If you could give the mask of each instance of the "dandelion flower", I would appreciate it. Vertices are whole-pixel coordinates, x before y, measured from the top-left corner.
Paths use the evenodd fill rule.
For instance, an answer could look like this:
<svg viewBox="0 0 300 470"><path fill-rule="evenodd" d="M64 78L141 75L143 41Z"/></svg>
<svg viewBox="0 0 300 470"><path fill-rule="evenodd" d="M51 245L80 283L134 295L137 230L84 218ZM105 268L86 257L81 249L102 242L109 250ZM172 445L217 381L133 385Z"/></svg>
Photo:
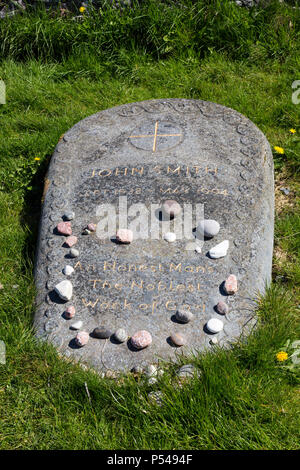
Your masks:
<svg viewBox="0 0 300 470"><path fill-rule="evenodd" d="M82 5L79 9L79 10L82 14L84 12L86 8L83 6Z"/></svg>
<svg viewBox="0 0 300 470"><path fill-rule="evenodd" d="M278 153L280 154L284 154L284 150L283 148L278 146L274 146L274 150Z"/></svg>
<svg viewBox="0 0 300 470"><path fill-rule="evenodd" d="M285 351L281 351L276 354L276 356L277 360L281 362L286 361L288 359L288 355Z"/></svg>
<svg viewBox="0 0 300 470"><path fill-rule="evenodd" d="M288 131L290 131L290 133L295 134L296 133L296 129L292 128Z"/></svg>
<svg viewBox="0 0 300 470"><path fill-rule="evenodd" d="M34 160L36 161L40 161L40 158L39 157L35 157Z"/></svg>

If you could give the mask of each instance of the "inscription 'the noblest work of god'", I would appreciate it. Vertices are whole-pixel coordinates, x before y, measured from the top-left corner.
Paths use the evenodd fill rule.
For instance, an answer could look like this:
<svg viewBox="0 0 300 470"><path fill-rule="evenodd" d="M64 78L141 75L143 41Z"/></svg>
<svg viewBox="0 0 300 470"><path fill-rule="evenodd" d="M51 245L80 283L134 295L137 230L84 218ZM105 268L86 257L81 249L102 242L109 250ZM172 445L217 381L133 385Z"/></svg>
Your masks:
<svg viewBox="0 0 300 470"><path fill-rule="evenodd" d="M37 291L37 309L35 319L36 335L53 343L64 355L81 361L100 371L108 369L125 371L137 366L175 358L181 352L193 352L211 347L212 338L221 345L226 345L254 326L254 300L270 279L273 241L273 168L272 155L266 138L252 122L235 111L213 103L193 100L170 99L148 101L120 106L98 113L79 122L61 138L54 152L46 179L35 272ZM132 338L140 331L148 333L152 340L146 348L135 348ZM199 228L205 219L213 220L218 229L211 237ZM167 199L179 205L178 214L167 216L163 206ZM233 296L225 282L231 274L238 287ZM120 341L113 333L121 329L125 337ZM190 321L179 321L182 310ZM173 338L184 338L182 348ZM132 239L122 240L121 232Z"/></svg>

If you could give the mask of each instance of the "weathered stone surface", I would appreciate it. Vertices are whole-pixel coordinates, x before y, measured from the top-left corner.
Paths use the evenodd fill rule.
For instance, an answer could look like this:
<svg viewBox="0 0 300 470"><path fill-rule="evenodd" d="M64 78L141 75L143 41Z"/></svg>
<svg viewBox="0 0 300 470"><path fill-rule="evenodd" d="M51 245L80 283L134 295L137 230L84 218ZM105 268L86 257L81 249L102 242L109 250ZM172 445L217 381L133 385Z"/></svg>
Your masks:
<svg viewBox="0 0 300 470"><path fill-rule="evenodd" d="M186 352L206 349L211 338L205 329L206 322L215 315L215 306L222 298L229 305L229 314L221 317L225 328L217 335L220 346L227 344L247 327L252 316L255 294L264 290L265 282L270 280L273 238L273 170L272 155L266 138L250 120L235 111L213 103L194 100L168 99L128 104L100 112L79 122L63 136L55 149L47 175L36 263L37 308L35 320L37 335L53 343L66 356L90 363L95 369L128 370L135 366L156 363L159 358L176 360L179 351L168 343L168 337L174 328L187 338ZM184 204L205 204L203 218L219 221L221 229L212 239L203 241L202 253L185 249L187 243L195 241L193 230L189 241L177 235L175 243L167 243L160 234L160 239L134 237L134 242L128 245L115 242L117 224L111 237L102 240L98 235L99 222L104 218L97 215L99 204L107 203L119 211L119 197L126 197L128 209L134 204L143 203L150 209L151 204L158 204L154 214L161 233L176 232L173 226L185 213ZM111 338L105 342L91 336L84 348L74 347L74 334L63 314L69 303L61 300L53 288L65 278L61 270L68 263L76 270L72 275L73 294L71 303L76 307L76 316L83 321L85 331L90 334L99 325L108 325L113 332L122 325L130 337L138 330L147 330L152 336L152 346L139 351L132 347L130 340L120 343ZM76 216L72 221L72 232L78 239L79 257L70 258L65 243L66 237L57 234L56 228L66 211L74 211ZM177 200L183 211L170 222L159 219L161 204L168 199ZM225 258L211 259L206 253L224 239L229 240L230 248ZM193 322L174 325L176 311L187 306L194 315ZM238 292L232 296L225 294L224 283L230 273L234 273L238 281ZM88 236L82 235L83 229L92 221L97 227L96 232ZM194 230L199 220L194 220Z"/></svg>

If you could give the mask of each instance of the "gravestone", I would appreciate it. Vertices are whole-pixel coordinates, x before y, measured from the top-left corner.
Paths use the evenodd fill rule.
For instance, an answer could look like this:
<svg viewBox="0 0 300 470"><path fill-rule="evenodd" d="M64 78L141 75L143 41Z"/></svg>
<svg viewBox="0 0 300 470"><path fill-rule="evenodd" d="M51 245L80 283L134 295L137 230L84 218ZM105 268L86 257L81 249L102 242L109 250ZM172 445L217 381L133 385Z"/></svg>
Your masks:
<svg viewBox="0 0 300 470"><path fill-rule="evenodd" d="M217 337L218 343L225 346L251 329L255 323L255 300L270 279L273 243L273 162L270 147L264 135L250 120L233 110L211 102L181 99L165 99L127 104L97 113L77 123L60 140L52 157L45 183L35 274L37 290L37 305L35 324L37 335L55 345L63 355L85 363L99 371L112 370L126 371L138 365L143 366L162 360L176 360L179 355L211 348L211 339ZM113 336L104 340L91 336L86 346L78 347L74 340L77 333L69 327L78 320L83 322L82 329L90 334L99 325L113 331L123 327L130 337L139 330L146 330L152 335L152 344L143 350L135 350L129 340L119 344ZM164 239L164 232L175 230L176 219L168 221L159 208L166 199L176 200L182 208L181 220L187 214L194 216L194 206L198 207L198 218L171 244ZM105 239L105 220L114 214L123 216L127 204L129 223L138 219L137 231L131 244L118 243L115 236L120 219ZM57 226L71 210L76 215L70 222L79 256L71 258L65 243L66 237L58 233ZM218 221L221 229L214 238L199 241L195 227L201 217ZM74 287L71 300L63 301L53 288L68 278ZM214 260L207 252L223 240L230 241L227 256ZM233 273L238 279L238 292L227 296L223 282ZM221 319L225 328L216 335L210 333L205 326L210 318ZM189 323L179 323L175 317L179 307L192 312L195 318ZM177 348L169 339L173 332L185 336L186 344ZM216 312L216 305L221 300L228 304L229 312L223 315ZM71 305L77 310L73 319L67 320L64 312ZM67 265L71 265L75 271L67 277L62 270ZM145 209L149 212L140 219L136 208ZM85 229L92 222L98 229L89 233Z"/></svg>

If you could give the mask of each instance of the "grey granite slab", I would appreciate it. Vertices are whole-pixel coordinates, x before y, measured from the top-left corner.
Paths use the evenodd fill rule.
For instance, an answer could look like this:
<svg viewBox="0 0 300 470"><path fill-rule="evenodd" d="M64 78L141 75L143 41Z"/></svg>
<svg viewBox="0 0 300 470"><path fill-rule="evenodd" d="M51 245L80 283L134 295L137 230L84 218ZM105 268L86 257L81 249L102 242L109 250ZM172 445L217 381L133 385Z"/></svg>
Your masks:
<svg viewBox="0 0 300 470"><path fill-rule="evenodd" d="M257 295L264 292L266 283L270 281L273 245L274 203L272 152L264 135L249 119L233 110L210 102L181 99L166 99L127 104L97 113L77 123L60 140L53 154L46 178L35 269L37 291L35 325L37 336L53 343L62 354L100 370L113 369L126 371L137 365L144 365L162 360L176 360L178 355L210 348L211 335L206 331L205 324L212 316L224 321L224 330L217 335L220 345L227 345L244 331L248 333L255 322L254 309ZM203 205L205 218L217 220L221 226L220 232L212 239L204 241L202 254L185 248L196 240L194 231L168 244L163 238L153 239L144 219L142 224L145 238L137 238L129 245L119 245L111 235L105 239L98 237L99 206L109 204L118 212L120 198L127 198L127 205L144 204L149 210L151 204L158 204L152 219L161 230L165 230L166 221L161 218L159 208L165 199L174 199L181 204ZM103 340L91 337L86 347L78 348L74 342L75 333L69 325L78 320L83 320L82 330L90 332L99 325L113 330L124 328L130 336L140 329L149 330L153 339L151 346L141 351L134 351L129 341L118 345L113 339ZM56 228L65 211L75 211L75 218L71 221L73 233L78 239L79 258L69 258L64 236L57 234ZM69 278L73 285L73 298L68 302L61 301L54 291L55 285L67 277L61 272L66 264L73 266L76 270ZM225 239L229 240L230 246L226 258L210 259L208 250ZM233 296L226 296L221 285L230 273L238 277L239 291ZM175 320L176 309L183 306L191 310L195 317L191 323L181 324ZM174 348L168 339L173 332L181 333L187 337L187 346ZM215 307L220 299L229 304L229 313L225 317L216 313ZM76 307L74 320L65 320L63 313L70 304ZM82 235L83 229L91 222L97 225L97 233Z"/></svg>

